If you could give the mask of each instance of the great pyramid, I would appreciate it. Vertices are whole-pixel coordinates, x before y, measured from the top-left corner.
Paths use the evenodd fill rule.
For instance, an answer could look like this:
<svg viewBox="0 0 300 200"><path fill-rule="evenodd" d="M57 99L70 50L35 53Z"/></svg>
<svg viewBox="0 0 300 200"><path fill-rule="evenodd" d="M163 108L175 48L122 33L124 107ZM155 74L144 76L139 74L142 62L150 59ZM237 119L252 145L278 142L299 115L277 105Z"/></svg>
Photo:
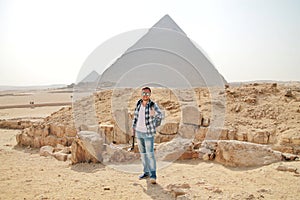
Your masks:
<svg viewBox="0 0 300 200"><path fill-rule="evenodd" d="M134 45L129 48L109 67L104 71L99 80L98 86L105 86L107 82L115 84L115 87L138 87L145 85L174 88L198 87L209 86L220 86L225 85L226 81L204 54L194 44L187 36L177 24L173 21L169 15L166 15L161 19L140 38Z"/></svg>

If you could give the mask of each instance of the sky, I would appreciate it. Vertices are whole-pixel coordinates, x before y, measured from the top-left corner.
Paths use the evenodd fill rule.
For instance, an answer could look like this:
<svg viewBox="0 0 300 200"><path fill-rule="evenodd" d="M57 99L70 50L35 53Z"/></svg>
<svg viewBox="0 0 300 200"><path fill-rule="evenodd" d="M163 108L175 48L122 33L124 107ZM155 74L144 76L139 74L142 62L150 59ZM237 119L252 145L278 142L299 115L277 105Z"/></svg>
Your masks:
<svg viewBox="0 0 300 200"><path fill-rule="evenodd" d="M57 84L69 84L74 83L83 64L88 57L97 47L113 37L122 33L138 29L149 28L165 15L168 14L187 35L190 39L197 43L228 82L264 80L289 81L300 81L300 0L189 0L185 1L179 0L135 0L121 1L111 0L107 1L45 0L0 0L0 85L23 86Z"/></svg>

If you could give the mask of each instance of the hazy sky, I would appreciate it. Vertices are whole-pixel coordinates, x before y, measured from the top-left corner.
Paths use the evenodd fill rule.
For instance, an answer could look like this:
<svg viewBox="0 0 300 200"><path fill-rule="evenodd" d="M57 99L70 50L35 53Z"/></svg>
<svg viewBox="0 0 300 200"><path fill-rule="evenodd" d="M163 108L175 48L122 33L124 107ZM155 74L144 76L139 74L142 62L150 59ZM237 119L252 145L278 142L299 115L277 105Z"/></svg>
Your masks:
<svg viewBox="0 0 300 200"><path fill-rule="evenodd" d="M262 80L300 81L300 0L194 0L196 1L154 0L149 1L137 0L118 1L112 0L104 1L44 0L0 0L0 85L16 85L69 84L75 82L82 65L91 52L108 39L124 32L142 28L149 28L167 13L181 27L184 32L204 50L220 73L230 82L237 81Z"/></svg>

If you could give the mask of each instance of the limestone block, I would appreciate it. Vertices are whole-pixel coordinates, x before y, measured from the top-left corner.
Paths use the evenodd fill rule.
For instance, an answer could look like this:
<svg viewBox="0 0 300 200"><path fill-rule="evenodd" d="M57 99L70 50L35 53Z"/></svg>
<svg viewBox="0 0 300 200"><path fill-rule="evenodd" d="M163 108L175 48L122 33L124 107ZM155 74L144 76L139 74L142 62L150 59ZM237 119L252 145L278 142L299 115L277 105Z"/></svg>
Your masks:
<svg viewBox="0 0 300 200"><path fill-rule="evenodd" d="M57 144L57 137L53 135L50 135L44 138L41 138L41 146L51 146L55 147Z"/></svg>
<svg viewBox="0 0 300 200"><path fill-rule="evenodd" d="M268 146L257 144L251 143L232 140L229 141L221 140L217 142L216 155L215 160L227 166L242 167L250 167L267 165L272 163L277 162L282 160L282 155L280 152L271 150Z"/></svg>
<svg viewBox="0 0 300 200"><path fill-rule="evenodd" d="M270 131L269 134L269 138L268 143L271 144L276 144L278 140L278 138L276 134L276 131L274 130L272 131Z"/></svg>
<svg viewBox="0 0 300 200"><path fill-rule="evenodd" d="M63 137L64 137L65 129L65 127L61 125L51 124L50 125L50 134L52 134L60 138Z"/></svg>
<svg viewBox="0 0 300 200"><path fill-rule="evenodd" d="M228 140L233 140L237 137L236 136L237 131L235 130L228 130Z"/></svg>
<svg viewBox="0 0 300 200"><path fill-rule="evenodd" d="M47 130L40 128L34 128L36 129L32 129L34 130L32 131L34 135L34 137L38 137L47 136L48 134L48 130L46 129Z"/></svg>
<svg viewBox="0 0 300 200"><path fill-rule="evenodd" d="M80 139L76 138L73 142L71 146L71 153L72 151L70 158L72 164L74 164L84 162L91 162L95 163L100 162L97 159L84 149L82 141Z"/></svg>
<svg viewBox="0 0 300 200"><path fill-rule="evenodd" d="M23 121L22 120L21 125L23 128L27 128L31 126L32 126L32 122L28 121Z"/></svg>
<svg viewBox="0 0 300 200"><path fill-rule="evenodd" d="M291 143L291 139L288 137L282 137L280 143L280 144L284 145L289 144Z"/></svg>
<svg viewBox="0 0 300 200"><path fill-rule="evenodd" d="M28 136L33 137L34 137L34 128L32 127L28 128L25 128L23 132L25 132Z"/></svg>
<svg viewBox="0 0 300 200"><path fill-rule="evenodd" d="M202 121L202 116L199 111L198 108L199 107L190 106L186 106L182 108L182 123L187 124L197 125L200 126Z"/></svg>
<svg viewBox="0 0 300 200"><path fill-rule="evenodd" d="M95 158L100 161L102 160L102 154L101 156L103 149L103 140L97 132L85 131L80 131L78 134L79 139L82 141L83 149L85 150Z"/></svg>
<svg viewBox="0 0 300 200"><path fill-rule="evenodd" d="M60 144L64 146L67 146L68 142L67 138L65 137L61 138L57 138L56 143L56 144Z"/></svg>
<svg viewBox="0 0 300 200"><path fill-rule="evenodd" d="M99 130L98 131L99 127L98 125L87 125L87 131L98 132Z"/></svg>
<svg viewBox="0 0 300 200"><path fill-rule="evenodd" d="M114 128L113 137L113 141L118 144L123 144L128 143L128 142L130 138L129 139L129 134L126 133L117 126Z"/></svg>
<svg viewBox="0 0 300 200"><path fill-rule="evenodd" d="M114 119L114 122L116 126L117 127L122 131L125 133L128 133L129 131L129 119L128 110L126 109L122 109L124 110L118 110L114 111L113 115Z"/></svg>
<svg viewBox="0 0 300 200"><path fill-rule="evenodd" d="M68 154L67 154L60 152L55 152L53 155L53 157L60 161L66 161L68 157Z"/></svg>
<svg viewBox="0 0 300 200"><path fill-rule="evenodd" d="M263 131L258 131L253 134L253 141L254 143L263 144L268 144L269 134L267 131L265 131L261 130Z"/></svg>
<svg viewBox="0 0 300 200"><path fill-rule="evenodd" d="M114 125L108 124L100 124L99 128L100 130L100 135L104 140L105 143L108 144L112 143L114 138Z"/></svg>
<svg viewBox="0 0 300 200"><path fill-rule="evenodd" d="M278 151L288 153L292 153L290 154L294 153L293 147L290 146L276 145L271 147L273 148L271 149Z"/></svg>
<svg viewBox="0 0 300 200"><path fill-rule="evenodd" d="M77 131L75 127L73 127L67 126L65 129L65 136L70 137L75 137L77 135Z"/></svg>
<svg viewBox="0 0 300 200"><path fill-rule="evenodd" d="M67 141L66 147L67 146L71 146L73 142L76 137L65 137Z"/></svg>
<svg viewBox="0 0 300 200"><path fill-rule="evenodd" d="M178 133L181 137L185 138L194 139L196 132L196 130L200 127L190 124L182 124L179 126L179 130Z"/></svg>
<svg viewBox="0 0 300 200"><path fill-rule="evenodd" d="M177 159L180 160L195 159L199 157L199 153L195 151L185 151L185 152L181 154L181 156Z"/></svg>
<svg viewBox="0 0 300 200"><path fill-rule="evenodd" d="M169 122L165 123L164 125L160 126L157 128L157 132L161 133L159 134L168 135L173 135L178 133L179 125L179 123Z"/></svg>
<svg viewBox="0 0 300 200"><path fill-rule="evenodd" d="M247 133L243 132L237 132L236 135L236 140L241 141L248 141L248 138Z"/></svg>
<svg viewBox="0 0 300 200"><path fill-rule="evenodd" d="M39 152L40 156L46 156L44 157L51 156L52 156L54 152L54 147L50 146L43 146L41 147Z"/></svg>
<svg viewBox="0 0 300 200"><path fill-rule="evenodd" d="M168 142L175 138L177 136L175 135L161 135L160 138L160 143L167 142Z"/></svg>
<svg viewBox="0 0 300 200"><path fill-rule="evenodd" d="M36 148L40 148L41 146L41 137L34 137L33 140L33 147Z"/></svg>
<svg viewBox="0 0 300 200"><path fill-rule="evenodd" d="M197 129L196 128L195 137L194 139L197 141L203 141L206 137L207 131L208 133L208 128L204 127L201 127Z"/></svg>
<svg viewBox="0 0 300 200"><path fill-rule="evenodd" d="M292 137L291 140L291 144L296 145L300 145L300 137Z"/></svg>
<svg viewBox="0 0 300 200"><path fill-rule="evenodd" d="M296 146L294 146L293 149L293 154L300 155L300 146L298 145Z"/></svg>
<svg viewBox="0 0 300 200"><path fill-rule="evenodd" d="M49 134L49 128L46 127L42 129L41 133L41 137L47 137Z"/></svg>
<svg viewBox="0 0 300 200"><path fill-rule="evenodd" d="M206 134L206 139L211 140L227 140L228 138L228 129L222 128L221 128L215 127L217 128L212 128L208 129L208 132Z"/></svg>
<svg viewBox="0 0 300 200"><path fill-rule="evenodd" d="M178 159L183 153L187 151L192 143L192 140L180 137L175 137L174 139L168 142L162 143L157 146L156 149L157 155L156 153L157 160L173 161Z"/></svg>
<svg viewBox="0 0 300 200"><path fill-rule="evenodd" d="M23 132L24 133L18 134L16 135L16 139L19 146L33 146L33 138L28 135L27 134Z"/></svg>
<svg viewBox="0 0 300 200"><path fill-rule="evenodd" d="M281 171L285 171L297 173L297 168L293 166L291 166L279 165L276 169L276 170Z"/></svg>

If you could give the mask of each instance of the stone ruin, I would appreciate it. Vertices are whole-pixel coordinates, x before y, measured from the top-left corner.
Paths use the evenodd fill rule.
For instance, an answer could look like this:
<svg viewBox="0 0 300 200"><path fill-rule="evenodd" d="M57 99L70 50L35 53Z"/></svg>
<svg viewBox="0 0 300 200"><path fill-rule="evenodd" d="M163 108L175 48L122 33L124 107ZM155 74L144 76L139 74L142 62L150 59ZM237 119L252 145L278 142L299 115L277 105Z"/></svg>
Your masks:
<svg viewBox="0 0 300 200"><path fill-rule="evenodd" d="M287 87L274 84L249 84L239 87L227 86L224 92L219 92L218 96L226 98L226 102L219 101L211 102L209 90L202 88L194 88L197 99L198 109L190 105L191 100L181 92L182 96L175 95L165 89L156 89L155 100L165 113L166 117L162 125L158 128L155 140L155 146L157 150L168 147L176 147L178 138L194 138L188 143L180 143L179 151L181 156L177 159L193 159L214 160L228 166L260 166L283 160L299 160L300 148L300 102L299 93L295 91L292 97L285 95ZM35 148L41 148L41 155L51 155L61 160L70 159L73 164L81 162L101 162L106 159L112 159L109 161L121 161L138 159L137 147L133 153L126 150L130 147L131 123L135 102L138 97L133 95L128 108L112 110L111 106L112 90L98 92L84 100L78 102L79 112L75 112L71 107L65 107L49 116L41 123L33 124L23 130L21 134L17 135L17 141L19 146L29 146ZM225 108L225 116L224 127L212 127L211 123L215 120L211 113L213 103L218 107ZM179 155L169 154L160 159L167 160L175 158ZM118 94L120 98L128 93L132 89L126 89ZM83 124L74 123L75 118L79 119ZM89 123L89 119L96 119L97 123ZM166 94L170 94L169 98L163 98ZM97 116L90 118L91 114Z"/></svg>

